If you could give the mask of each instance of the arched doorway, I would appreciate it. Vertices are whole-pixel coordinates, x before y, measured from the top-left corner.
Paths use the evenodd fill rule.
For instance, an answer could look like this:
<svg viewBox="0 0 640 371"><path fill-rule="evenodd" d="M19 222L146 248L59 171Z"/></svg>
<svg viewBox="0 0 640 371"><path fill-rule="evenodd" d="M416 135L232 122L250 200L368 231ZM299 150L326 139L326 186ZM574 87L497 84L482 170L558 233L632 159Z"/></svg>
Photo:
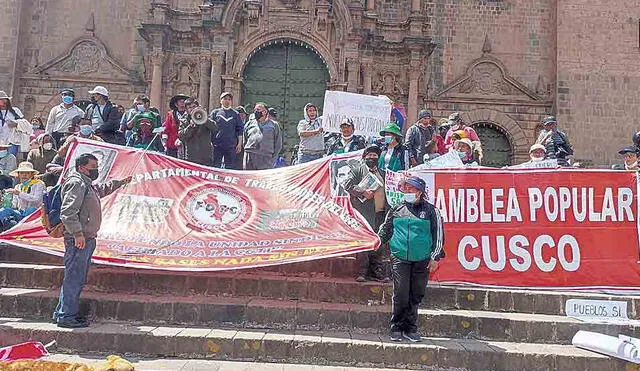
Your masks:
<svg viewBox="0 0 640 371"><path fill-rule="evenodd" d="M482 144L483 156L482 166L495 167L501 167L511 165L513 152L509 138L506 135L499 127L491 123L477 123L472 125L476 131Z"/></svg>
<svg viewBox="0 0 640 371"><path fill-rule="evenodd" d="M247 63L243 72L243 80L242 103L247 110L251 110L256 102L264 102L278 111L278 119L284 131L285 148L288 152L300 141L297 133L297 124L303 117L303 109L306 103L310 102L315 104L322 110L324 95L329 79L329 73L325 64L313 49L299 42L287 40L282 40L260 48L255 51Z"/></svg>

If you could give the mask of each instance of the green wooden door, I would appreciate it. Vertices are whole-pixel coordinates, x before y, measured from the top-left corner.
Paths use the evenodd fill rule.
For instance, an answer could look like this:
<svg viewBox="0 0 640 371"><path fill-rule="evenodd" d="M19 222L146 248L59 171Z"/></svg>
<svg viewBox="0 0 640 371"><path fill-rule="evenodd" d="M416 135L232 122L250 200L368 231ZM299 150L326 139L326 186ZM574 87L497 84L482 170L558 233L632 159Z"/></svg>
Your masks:
<svg viewBox="0 0 640 371"><path fill-rule="evenodd" d="M261 101L278 110L278 119L284 131L285 147L288 155L295 145L299 144L299 138L297 134L297 124L303 117L303 111L305 104L311 102L321 109L329 76L326 66L314 51L310 49L290 41L284 41L260 49L252 57L245 68L243 75L243 86L242 103L248 111L253 109L254 104Z"/></svg>
<svg viewBox="0 0 640 371"><path fill-rule="evenodd" d="M482 166L495 167L501 167L511 165L512 159L512 150L509 139L502 131L490 124L481 123L479 124L474 124L473 126L482 144L483 154Z"/></svg>

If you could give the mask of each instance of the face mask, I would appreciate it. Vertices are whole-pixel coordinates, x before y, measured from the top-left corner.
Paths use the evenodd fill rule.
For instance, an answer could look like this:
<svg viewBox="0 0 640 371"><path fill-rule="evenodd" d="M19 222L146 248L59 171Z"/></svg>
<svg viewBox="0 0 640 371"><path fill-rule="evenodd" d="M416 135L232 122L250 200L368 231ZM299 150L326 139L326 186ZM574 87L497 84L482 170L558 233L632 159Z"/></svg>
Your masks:
<svg viewBox="0 0 640 371"><path fill-rule="evenodd" d="M39 130L40 128L40 126L38 125L32 125L33 130Z"/></svg>
<svg viewBox="0 0 640 371"><path fill-rule="evenodd" d="M81 126L80 127L80 131L79 131L81 135L87 136L91 135L93 130L91 125L83 125Z"/></svg>
<svg viewBox="0 0 640 371"><path fill-rule="evenodd" d="M43 149L48 151L53 149L53 144L51 143L45 143L42 145Z"/></svg>
<svg viewBox="0 0 640 371"><path fill-rule="evenodd" d="M97 104L97 99L95 97L91 97L91 99L90 99L92 104Z"/></svg>
<svg viewBox="0 0 640 371"><path fill-rule="evenodd" d="M539 162L544 160L544 157L531 157L531 161L534 162Z"/></svg>
<svg viewBox="0 0 640 371"><path fill-rule="evenodd" d="M343 138L345 141L352 140L350 139L354 136L353 135L345 136L343 134Z"/></svg>
<svg viewBox="0 0 640 371"><path fill-rule="evenodd" d="M365 161L366 165L370 168L375 168L377 165L379 160L377 159L379 158L369 158L365 159Z"/></svg>
<svg viewBox="0 0 640 371"><path fill-rule="evenodd" d="M256 120L259 120L262 116L262 111L256 111L258 110L254 111L254 116Z"/></svg>
<svg viewBox="0 0 640 371"><path fill-rule="evenodd" d="M74 99L72 96L66 96L66 95L62 97L62 100L64 104L72 104Z"/></svg>
<svg viewBox="0 0 640 371"><path fill-rule="evenodd" d="M8 150L0 150L0 158L3 158L7 156L8 154Z"/></svg>
<svg viewBox="0 0 640 371"><path fill-rule="evenodd" d="M462 159L463 159L467 156L465 152L458 152L458 156Z"/></svg>
<svg viewBox="0 0 640 371"><path fill-rule="evenodd" d="M138 112L144 112L146 109L144 105L136 105L136 108Z"/></svg>
<svg viewBox="0 0 640 371"><path fill-rule="evenodd" d="M417 197L415 193L404 193L404 201L408 203L415 203L417 199Z"/></svg>
<svg viewBox="0 0 640 371"><path fill-rule="evenodd" d="M386 144L390 144L393 140L393 136L389 135L385 135L384 139L384 143Z"/></svg>
<svg viewBox="0 0 640 371"><path fill-rule="evenodd" d="M99 175L99 173L98 169L91 169L90 171L89 169L89 174L87 175L92 181L97 179Z"/></svg>

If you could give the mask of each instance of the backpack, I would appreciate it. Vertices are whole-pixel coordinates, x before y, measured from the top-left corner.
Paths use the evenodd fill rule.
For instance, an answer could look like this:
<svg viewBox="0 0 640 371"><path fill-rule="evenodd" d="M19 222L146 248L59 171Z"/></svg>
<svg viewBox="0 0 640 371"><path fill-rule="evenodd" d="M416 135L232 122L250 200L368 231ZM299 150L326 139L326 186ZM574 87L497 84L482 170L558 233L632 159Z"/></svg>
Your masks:
<svg viewBox="0 0 640 371"><path fill-rule="evenodd" d="M62 199L61 195L62 191L62 183L59 183L47 191L43 196L43 204L41 214L41 223L51 238L63 238L65 229L60 217L61 213ZM85 191L85 197L88 192L88 187Z"/></svg>
<svg viewBox="0 0 640 371"><path fill-rule="evenodd" d="M62 202L61 194L62 188L62 184L60 183L48 190L43 196L43 203L41 215L42 224L51 238L61 238L64 234L64 227L60 217Z"/></svg>

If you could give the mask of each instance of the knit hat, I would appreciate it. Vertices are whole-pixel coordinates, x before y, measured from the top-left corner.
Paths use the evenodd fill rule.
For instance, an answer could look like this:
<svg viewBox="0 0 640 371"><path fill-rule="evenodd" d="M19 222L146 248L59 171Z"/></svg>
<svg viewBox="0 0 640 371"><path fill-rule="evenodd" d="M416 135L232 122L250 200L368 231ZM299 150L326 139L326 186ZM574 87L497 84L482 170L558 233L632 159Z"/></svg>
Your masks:
<svg viewBox="0 0 640 371"><path fill-rule="evenodd" d="M418 119L429 118L431 118L432 117L430 112L426 110L420 110L418 114Z"/></svg>
<svg viewBox="0 0 640 371"><path fill-rule="evenodd" d="M380 135L383 136L387 133L393 134L399 136L397 137L402 137L402 133L401 130L397 124L393 122L390 123L389 123L380 131Z"/></svg>
<svg viewBox="0 0 640 371"><path fill-rule="evenodd" d="M411 176L413 177L410 177L405 180L405 184L411 185L413 187L424 193L426 188L426 184L424 180L423 179L416 176Z"/></svg>
<svg viewBox="0 0 640 371"><path fill-rule="evenodd" d="M381 148L376 145L371 145L364 149L364 151L362 157L364 158L367 154L372 153L376 153L379 157L381 154Z"/></svg>

